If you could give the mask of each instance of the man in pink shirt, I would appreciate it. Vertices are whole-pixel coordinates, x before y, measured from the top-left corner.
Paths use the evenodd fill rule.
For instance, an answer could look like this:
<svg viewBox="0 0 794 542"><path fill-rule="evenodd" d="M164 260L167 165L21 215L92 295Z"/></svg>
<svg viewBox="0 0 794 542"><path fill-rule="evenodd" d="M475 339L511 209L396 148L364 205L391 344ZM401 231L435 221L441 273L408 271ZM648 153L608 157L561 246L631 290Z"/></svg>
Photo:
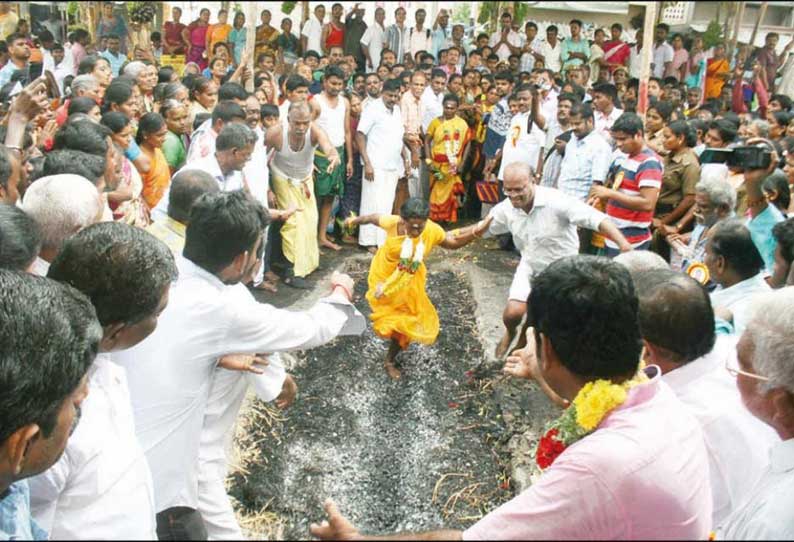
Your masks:
<svg viewBox="0 0 794 542"><path fill-rule="evenodd" d="M608 413L594 431L566 448L531 487L495 510L464 532L449 530L418 534L402 534L390 539L418 540L451 539L706 539L711 527L712 504L706 450L698 423L663 382L657 365L645 369L647 380L630 388L624 403ZM590 256L575 256L559 259L533 278L528 304L528 320L536 326L527 332L528 346L508 361L505 372L524 377L536 375L544 390L564 401L572 401L586 383L603 378L619 384L636 377L641 346L637 298L628 270L620 264ZM368 538L341 515L332 501L326 501L327 522L311 526L312 535L325 539Z"/></svg>

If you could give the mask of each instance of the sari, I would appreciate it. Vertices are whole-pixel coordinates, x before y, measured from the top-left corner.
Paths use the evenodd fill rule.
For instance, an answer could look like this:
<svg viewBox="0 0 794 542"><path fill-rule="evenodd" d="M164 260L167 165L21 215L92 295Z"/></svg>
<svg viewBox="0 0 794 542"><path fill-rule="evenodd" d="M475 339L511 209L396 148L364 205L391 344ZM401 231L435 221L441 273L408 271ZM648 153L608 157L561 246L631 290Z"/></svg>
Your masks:
<svg viewBox="0 0 794 542"><path fill-rule="evenodd" d="M256 33L255 42L261 45L256 45L255 50L255 62L257 61L261 53L273 50L271 43L278 36L278 30L271 26L260 25L256 27Z"/></svg>
<svg viewBox="0 0 794 542"><path fill-rule="evenodd" d="M431 157L431 165L430 218L435 221L456 222L458 206L457 196L466 193L460 175L460 171L463 167L461 160L467 145L472 136L468 125L463 119L456 115L453 119L446 120L442 117L438 117L431 122L427 131L428 136L432 138Z"/></svg>
<svg viewBox="0 0 794 542"><path fill-rule="evenodd" d="M132 199L120 203L108 202L110 207L113 212L113 219L134 226L144 228L150 225L151 221L149 208L142 197L143 182L141 177L134 165L126 158L123 158L121 173L121 177L119 183L118 188L130 188L132 192Z"/></svg>
<svg viewBox="0 0 794 542"><path fill-rule="evenodd" d="M207 59L203 57L206 47L206 35L210 25L200 26L196 20L188 26L191 47L187 56L187 62L194 62L199 65L200 69L205 69L208 65Z"/></svg>
<svg viewBox="0 0 794 542"><path fill-rule="evenodd" d="M142 148L141 150L149 157L151 163L149 171L141 175L143 186L141 194L146 203L150 209L154 209L162 198L170 185L170 171L168 163L161 149L156 147L153 154Z"/></svg>
<svg viewBox="0 0 794 542"><path fill-rule="evenodd" d="M627 59L629 59L631 53L631 49L628 44L620 40L616 41L606 41L602 47L604 54L604 60L610 63L624 65L625 67ZM609 69L611 74L615 68L610 66Z"/></svg>
<svg viewBox="0 0 794 542"><path fill-rule="evenodd" d="M406 236L398 233L399 216L389 215L380 217L379 226L386 231L387 237L385 242L378 250L372 261L368 278L368 290L366 296L372 310L371 319L374 331L380 338L396 340L403 350L412 342L431 344L435 342L439 332L439 319L435 308L426 293L426 267L423 261L415 268L401 269L401 254ZM440 226L429 220L420 236L412 241L414 257L420 240L424 247L424 256L428 255L434 247L444 241L446 234ZM378 290L389 281L393 274L401 271L403 275L398 287L394 291L384 290L384 295L378 295Z"/></svg>
<svg viewBox="0 0 794 542"><path fill-rule="evenodd" d="M713 58L708 60L706 69L705 82L705 90L704 99L719 98L721 94L725 81L721 76L730 73L729 62L725 59L718 60Z"/></svg>

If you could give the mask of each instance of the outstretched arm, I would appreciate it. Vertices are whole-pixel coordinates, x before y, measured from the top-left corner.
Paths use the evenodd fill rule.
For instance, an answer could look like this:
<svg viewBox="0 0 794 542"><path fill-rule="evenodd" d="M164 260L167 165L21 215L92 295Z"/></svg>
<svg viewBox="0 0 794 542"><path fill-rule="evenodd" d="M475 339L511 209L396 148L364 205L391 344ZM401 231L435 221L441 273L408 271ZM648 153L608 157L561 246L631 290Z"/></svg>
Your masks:
<svg viewBox="0 0 794 542"><path fill-rule="evenodd" d="M476 224L462 229L456 229L446 233L446 237L440 245L444 248L454 250L462 247L468 244L474 240L483 236L490 226L493 219L493 215L488 215L487 217Z"/></svg>
<svg viewBox="0 0 794 542"><path fill-rule="evenodd" d="M354 217L350 217L345 220L345 225L348 227L359 225L379 225L382 214L371 214L369 215L365 215Z"/></svg>
<svg viewBox="0 0 794 542"><path fill-rule="evenodd" d="M605 218L600 224L598 230L601 234L608 238L617 244L622 252L627 252L632 250L632 246L625 238L617 227L613 224L609 218Z"/></svg>

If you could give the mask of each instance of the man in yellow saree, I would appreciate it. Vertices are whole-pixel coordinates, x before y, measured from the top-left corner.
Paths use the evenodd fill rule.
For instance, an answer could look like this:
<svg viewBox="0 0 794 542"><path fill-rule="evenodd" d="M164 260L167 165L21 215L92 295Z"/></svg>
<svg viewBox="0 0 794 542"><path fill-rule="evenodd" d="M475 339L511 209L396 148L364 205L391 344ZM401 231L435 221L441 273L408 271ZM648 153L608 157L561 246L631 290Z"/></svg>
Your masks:
<svg viewBox="0 0 794 542"><path fill-rule="evenodd" d="M349 226L365 224L377 225L387 231L387 241L379 248L371 264L368 281L369 288L366 296L372 310L371 318L375 334L391 341L385 363L386 372L393 379L400 379L401 373L395 363L397 354L412 342L431 344L435 342L440 328L438 315L426 292L426 268L423 259L437 246L449 249L458 249L483 235L490 225L491 217L487 218L472 226L446 233L439 225L428 219L431 210L427 202L418 198L411 198L402 205L399 216L374 214L350 218L345 222Z"/></svg>
<svg viewBox="0 0 794 542"><path fill-rule="evenodd" d="M430 219L437 222L457 222L458 196L466 192L458 169L465 163L469 150L469 142L471 138L471 132L467 123L458 115L459 99L457 95L450 93L443 97L443 115L434 119L428 127L425 142L427 161L431 169L430 184Z"/></svg>

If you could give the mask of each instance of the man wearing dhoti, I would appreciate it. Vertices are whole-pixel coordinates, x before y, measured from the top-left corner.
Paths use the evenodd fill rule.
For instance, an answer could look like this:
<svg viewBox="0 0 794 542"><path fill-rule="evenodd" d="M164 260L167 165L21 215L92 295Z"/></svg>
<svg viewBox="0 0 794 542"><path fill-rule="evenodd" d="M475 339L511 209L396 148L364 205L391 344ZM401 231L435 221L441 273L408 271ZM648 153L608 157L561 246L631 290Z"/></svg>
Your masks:
<svg viewBox="0 0 794 542"><path fill-rule="evenodd" d="M410 164L404 151L404 128L398 103L400 98L400 79L394 79L384 82L381 98L374 102L363 111L357 128L356 139L364 167L364 180L362 184L360 215L391 215L398 181L402 175L408 175ZM384 244L387 235L385 230L374 224L362 224L359 230L359 245L366 247L374 253L376 248Z"/></svg>
<svg viewBox="0 0 794 542"><path fill-rule="evenodd" d="M312 123L311 109L306 102L297 102L290 105L286 120L270 128L266 135L266 148L275 150L271 164L271 187L275 195L278 208L287 209L294 205L299 210L283 224L281 231L283 255L291 264L284 277L285 284L300 288L308 287L304 278L319 266L319 253L317 236L318 216L313 184L314 152L318 146L328 159L328 173L332 171L340 164L340 157L323 130Z"/></svg>

